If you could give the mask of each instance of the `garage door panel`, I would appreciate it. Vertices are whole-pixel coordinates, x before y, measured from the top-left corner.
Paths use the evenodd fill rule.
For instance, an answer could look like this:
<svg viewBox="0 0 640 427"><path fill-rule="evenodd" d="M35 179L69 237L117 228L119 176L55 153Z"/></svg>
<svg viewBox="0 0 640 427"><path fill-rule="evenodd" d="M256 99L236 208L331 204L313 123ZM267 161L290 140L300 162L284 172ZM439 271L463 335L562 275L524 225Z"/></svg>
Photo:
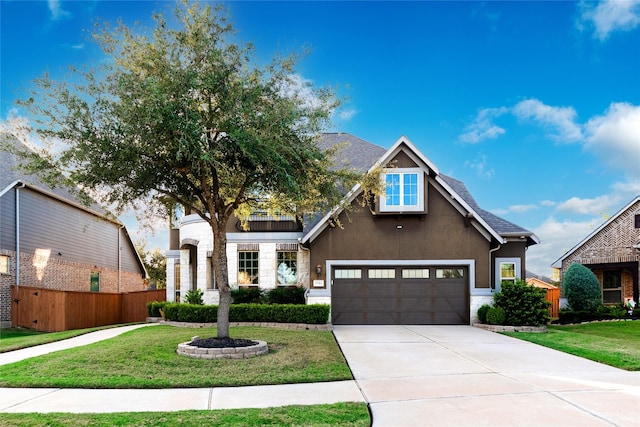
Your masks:
<svg viewBox="0 0 640 427"><path fill-rule="evenodd" d="M337 324L469 324L469 306L468 285L466 275L466 267L460 267L464 273L461 277L436 278L432 272L431 278L401 278L401 269L407 267L383 267L387 269L396 268L396 278L374 279L366 278L367 267L361 267L363 277L355 279L334 279L332 289L332 323Z"/></svg>

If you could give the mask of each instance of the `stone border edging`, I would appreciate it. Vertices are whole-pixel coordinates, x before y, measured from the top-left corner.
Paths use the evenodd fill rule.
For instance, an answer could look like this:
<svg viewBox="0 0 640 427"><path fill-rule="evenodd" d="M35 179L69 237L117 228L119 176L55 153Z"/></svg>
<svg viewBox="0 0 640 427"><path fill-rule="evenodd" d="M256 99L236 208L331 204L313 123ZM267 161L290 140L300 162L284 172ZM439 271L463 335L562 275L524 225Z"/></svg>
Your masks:
<svg viewBox="0 0 640 427"><path fill-rule="evenodd" d="M264 322L229 322L230 327L246 326L269 327L292 330L306 330L331 331L333 325L329 323L325 324L314 324L292 323ZM179 327L200 328L217 327L217 322L200 323L165 321L164 320L154 321L157 318L147 318L147 322L159 323Z"/></svg>
<svg viewBox="0 0 640 427"><path fill-rule="evenodd" d="M524 332L543 333L547 332L547 326L520 326L498 325L492 325L486 324L474 323L473 326L493 332Z"/></svg>
<svg viewBox="0 0 640 427"><path fill-rule="evenodd" d="M268 353L268 344L264 341L254 340L258 342L256 345L244 347L208 348L204 348L188 345L191 341L179 344L177 351L178 354L194 358L207 359L238 359L249 358L263 355Z"/></svg>

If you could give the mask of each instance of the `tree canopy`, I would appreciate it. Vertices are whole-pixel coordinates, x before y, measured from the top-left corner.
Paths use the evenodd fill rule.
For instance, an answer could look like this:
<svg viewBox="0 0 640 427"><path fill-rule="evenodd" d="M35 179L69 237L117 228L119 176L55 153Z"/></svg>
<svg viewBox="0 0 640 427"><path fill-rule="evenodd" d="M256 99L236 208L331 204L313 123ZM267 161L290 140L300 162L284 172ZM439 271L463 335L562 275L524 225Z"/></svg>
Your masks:
<svg viewBox="0 0 640 427"><path fill-rule="evenodd" d="M152 31L119 23L113 27L106 23L98 23L92 35L108 59L85 70L72 69L70 79L52 80L46 75L39 79L31 95L19 102L29 110L37 125L35 129L42 138L55 141L60 148L46 157L44 161L64 171L71 182L104 197L105 201L120 208L144 201L144 211L179 204L209 222L214 236L213 266L221 296L219 319L224 323L229 291L227 271L225 226L232 215L242 217L252 210L258 209L296 215L326 209L341 199L341 189L348 188L359 178L356 173L334 167L333 152L320 150L315 142L318 135L328 124L339 100L331 88L316 88L295 73L299 55L275 56L269 65L258 64L252 44L234 42L234 31L225 9L186 1L177 4L174 11L177 24L172 24L161 14L154 14L155 26ZM43 175L42 160L33 160L30 166ZM223 324L218 336L228 336L228 327Z"/></svg>

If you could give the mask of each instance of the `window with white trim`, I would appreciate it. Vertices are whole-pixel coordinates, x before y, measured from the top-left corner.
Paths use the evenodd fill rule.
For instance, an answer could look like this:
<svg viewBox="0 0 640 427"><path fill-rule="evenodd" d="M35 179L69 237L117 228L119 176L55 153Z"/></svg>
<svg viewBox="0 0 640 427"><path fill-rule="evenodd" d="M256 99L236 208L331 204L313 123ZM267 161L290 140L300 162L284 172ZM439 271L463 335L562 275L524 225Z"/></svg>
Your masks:
<svg viewBox="0 0 640 427"><path fill-rule="evenodd" d="M259 252L250 251L244 252L238 252L238 285L258 285L259 259Z"/></svg>
<svg viewBox="0 0 640 427"><path fill-rule="evenodd" d="M289 286L298 284L297 275L297 252L293 251L277 251L277 284L280 286Z"/></svg>
<svg viewBox="0 0 640 427"><path fill-rule="evenodd" d="M424 182L422 169L417 168L400 168L396 169L389 169L381 176L385 186L385 194L380 197L380 212L387 212L414 211L424 211Z"/></svg>
<svg viewBox="0 0 640 427"><path fill-rule="evenodd" d="M516 280L521 278L521 258L495 258L495 290L500 292L500 286L502 282L508 282L515 283Z"/></svg>

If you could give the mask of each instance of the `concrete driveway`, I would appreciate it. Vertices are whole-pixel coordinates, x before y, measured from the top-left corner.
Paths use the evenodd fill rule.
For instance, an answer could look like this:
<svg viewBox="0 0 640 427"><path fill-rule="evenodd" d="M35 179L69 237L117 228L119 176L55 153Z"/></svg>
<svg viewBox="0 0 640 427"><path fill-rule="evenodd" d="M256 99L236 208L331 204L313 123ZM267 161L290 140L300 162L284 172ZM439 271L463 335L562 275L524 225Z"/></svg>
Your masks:
<svg viewBox="0 0 640 427"><path fill-rule="evenodd" d="M365 399L370 403L374 426L580 426L640 426L640 372L628 372L470 326L334 326L334 333Z"/></svg>

